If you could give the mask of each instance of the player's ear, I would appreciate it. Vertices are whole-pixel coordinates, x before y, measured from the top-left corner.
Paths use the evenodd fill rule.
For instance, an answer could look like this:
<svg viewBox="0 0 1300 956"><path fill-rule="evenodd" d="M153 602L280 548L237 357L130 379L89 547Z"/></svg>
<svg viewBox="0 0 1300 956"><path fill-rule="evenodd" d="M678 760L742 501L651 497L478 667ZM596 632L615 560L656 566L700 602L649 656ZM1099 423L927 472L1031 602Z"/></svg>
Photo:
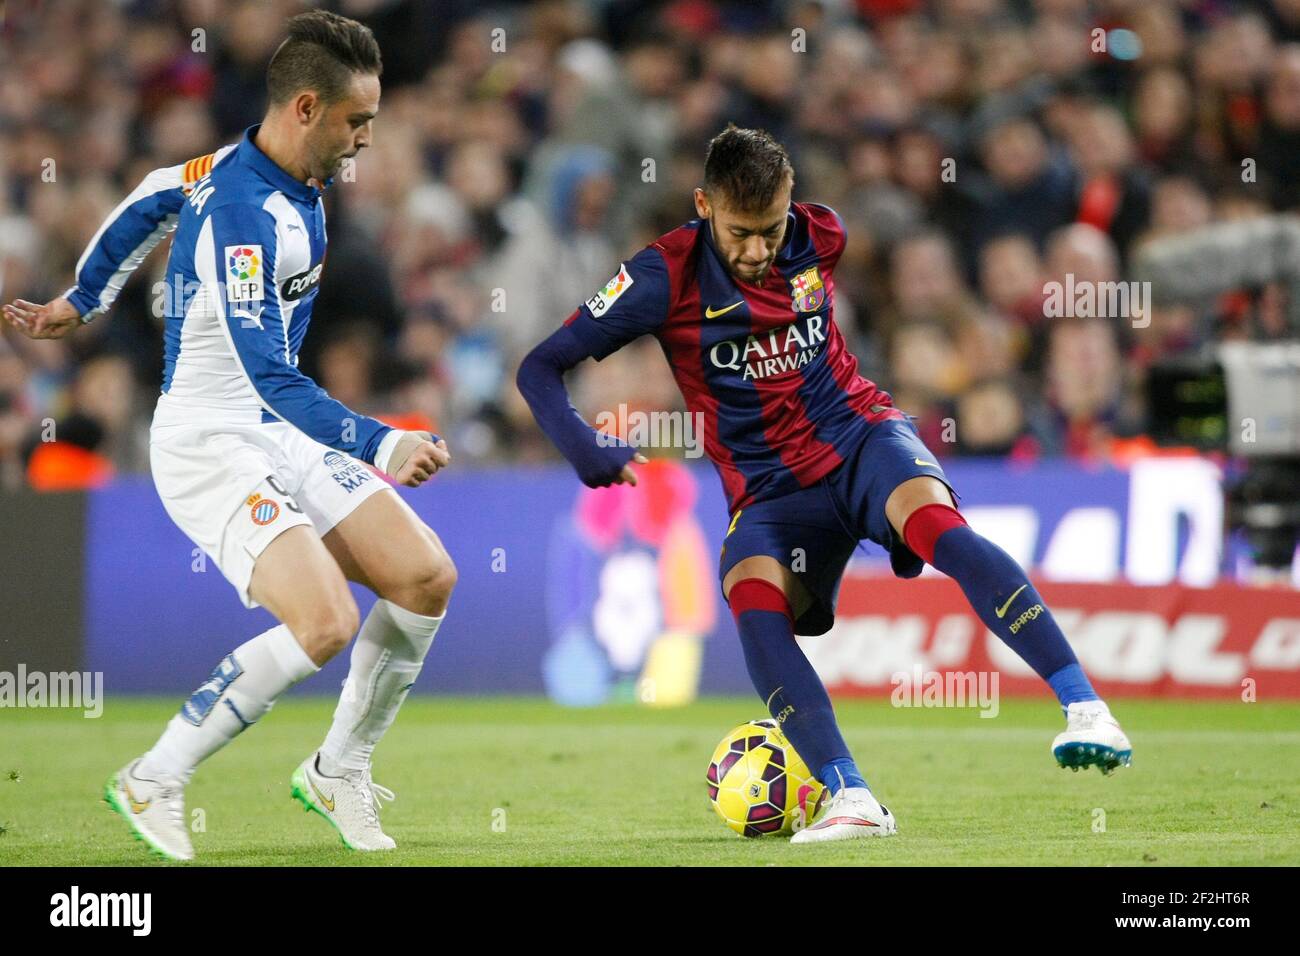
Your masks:
<svg viewBox="0 0 1300 956"><path fill-rule="evenodd" d="M702 188L696 187L693 194L697 215L703 219L708 219L711 215L711 209L707 197Z"/></svg>
<svg viewBox="0 0 1300 956"><path fill-rule="evenodd" d="M297 95L294 100L295 117L302 125L310 125L318 118L318 114L323 110L323 105L317 94L311 90L304 90Z"/></svg>

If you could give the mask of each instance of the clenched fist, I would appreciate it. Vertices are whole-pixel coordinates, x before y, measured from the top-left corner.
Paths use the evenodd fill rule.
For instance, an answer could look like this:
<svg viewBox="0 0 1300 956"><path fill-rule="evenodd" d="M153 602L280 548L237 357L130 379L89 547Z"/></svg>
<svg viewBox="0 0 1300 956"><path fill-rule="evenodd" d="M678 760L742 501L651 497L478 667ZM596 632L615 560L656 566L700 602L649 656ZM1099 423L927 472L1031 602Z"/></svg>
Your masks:
<svg viewBox="0 0 1300 956"><path fill-rule="evenodd" d="M417 487L450 463L451 457L445 441L423 431L411 431L403 434L391 454L384 470L398 483L410 487Z"/></svg>

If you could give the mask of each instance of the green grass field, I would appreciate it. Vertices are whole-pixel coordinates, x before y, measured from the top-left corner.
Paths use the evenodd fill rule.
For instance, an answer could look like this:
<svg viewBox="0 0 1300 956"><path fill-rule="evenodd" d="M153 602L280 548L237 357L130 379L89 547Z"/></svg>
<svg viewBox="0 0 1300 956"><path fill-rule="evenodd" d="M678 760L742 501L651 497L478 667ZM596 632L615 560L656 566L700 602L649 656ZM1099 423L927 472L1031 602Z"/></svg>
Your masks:
<svg viewBox="0 0 1300 956"><path fill-rule="evenodd" d="M1003 701L999 717L981 720L973 710L893 709L886 700L838 704L846 737L874 789L900 821L897 838L805 847L793 847L784 839L744 840L724 828L708 806L703 778L710 752L725 731L762 710L750 699L714 699L671 712L620 705L576 712L528 698L411 698L376 756L376 779L399 795L383 812L384 826L400 845L392 854L355 854L342 847L330 826L289 799L289 775L324 736L334 704L328 699L282 700L264 722L201 767L187 793L187 810L201 809L205 830L194 834L198 865L926 865L1187 865L1300 864L1300 705L1117 701L1114 708L1135 745L1135 764L1105 779L1095 770L1075 774L1056 768L1048 744L1063 724L1050 701ZM59 710L0 710L0 865L171 865L149 855L99 799L104 781L119 766L148 747L178 704L173 700L117 699L97 721Z"/></svg>

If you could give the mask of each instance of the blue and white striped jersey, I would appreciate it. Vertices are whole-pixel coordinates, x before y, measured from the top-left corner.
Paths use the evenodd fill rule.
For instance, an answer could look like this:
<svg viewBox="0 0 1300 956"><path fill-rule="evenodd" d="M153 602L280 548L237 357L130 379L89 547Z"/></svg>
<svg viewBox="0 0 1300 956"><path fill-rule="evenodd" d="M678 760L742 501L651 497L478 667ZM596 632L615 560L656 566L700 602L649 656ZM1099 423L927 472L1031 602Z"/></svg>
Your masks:
<svg viewBox="0 0 1300 956"><path fill-rule="evenodd" d="M287 422L317 441L372 464L390 426L346 408L297 368L298 353L308 327L326 252L326 232L320 191L291 177L253 143L258 127L254 125L237 144L179 166L155 171L112 213L89 244L78 265L76 286L65 294L86 320L109 309L128 277L167 232L176 229L166 275L165 372L154 424Z"/></svg>

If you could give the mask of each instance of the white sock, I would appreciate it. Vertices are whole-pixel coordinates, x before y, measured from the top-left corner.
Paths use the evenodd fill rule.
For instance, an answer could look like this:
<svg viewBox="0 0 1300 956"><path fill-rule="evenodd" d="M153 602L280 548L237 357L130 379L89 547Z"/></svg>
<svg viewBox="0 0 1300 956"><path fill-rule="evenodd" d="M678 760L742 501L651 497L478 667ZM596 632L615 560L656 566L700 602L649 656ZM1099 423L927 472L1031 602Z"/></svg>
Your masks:
<svg viewBox="0 0 1300 956"><path fill-rule="evenodd" d="M1109 714L1109 709L1106 703L1100 699L1078 702L1073 705L1078 713L1105 714ZM1069 712L1069 708L1065 708L1067 716Z"/></svg>
<svg viewBox="0 0 1300 956"><path fill-rule="evenodd" d="M221 661L207 681L196 690L169 723L154 747L145 755L137 772L146 780L165 773L187 783L199 763L225 745L267 713L277 697L289 688L319 670L285 625L279 625L246 642Z"/></svg>
<svg viewBox="0 0 1300 956"><path fill-rule="evenodd" d="M445 615L435 617L417 614L381 598L374 605L363 623L351 654L350 671L334 715L333 723L320 750L319 769L324 775L335 776L367 768L376 745L393 722L402 703L421 670L424 659Z"/></svg>

